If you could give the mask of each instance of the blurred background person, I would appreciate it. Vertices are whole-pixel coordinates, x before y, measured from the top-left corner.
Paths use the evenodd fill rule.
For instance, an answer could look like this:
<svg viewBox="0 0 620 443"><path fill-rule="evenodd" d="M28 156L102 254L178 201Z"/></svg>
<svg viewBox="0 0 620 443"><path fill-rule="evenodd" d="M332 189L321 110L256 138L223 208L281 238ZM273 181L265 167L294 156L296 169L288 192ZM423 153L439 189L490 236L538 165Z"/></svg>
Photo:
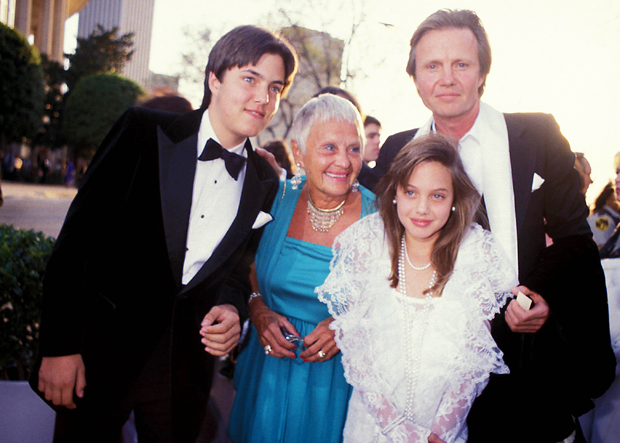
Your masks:
<svg viewBox="0 0 620 443"><path fill-rule="evenodd" d="M285 141L281 139L273 139L275 140L270 140L262 144L260 147L261 148L273 154L275 160L279 167L286 170L286 178L289 179L293 176L292 162L291 158L292 158L290 151Z"/></svg>
<svg viewBox="0 0 620 443"><path fill-rule="evenodd" d="M589 187L593 182L591 175L592 172L590 164L582 152L575 152L575 167L579 173L582 180L582 186L581 191L585 196Z"/></svg>
<svg viewBox="0 0 620 443"><path fill-rule="evenodd" d="M139 106L145 108L183 114L193 110L191 103L185 98L173 91L168 89L160 89L155 91L152 97L137 105Z"/></svg>
<svg viewBox="0 0 620 443"><path fill-rule="evenodd" d="M617 200L613 183L609 182L603 189L596 199L593 206L592 213L588 218L588 222L592 231L594 240L600 249L611 236L620 221L620 204Z"/></svg>
<svg viewBox="0 0 620 443"><path fill-rule="evenodd" d="M367 115L364 120L364 125L366 140L366 144L364 154L364 162L370 166L373 167L379 155L380 149L380 142L381 124L377 118Z"/></svg>
<svg viewBox="0 0 620 443"><path fill-rule="evenodd" d="M296 116L291 132L291 147L299 168L292 180L282 181L271 211L274 220L266 226L255 260L256 277L249 303L251 324L247 344L240 353L235 370L236 393L228 429L233 442L341 442L351 388L345 379L340 354L329 326L332 320L325 305L320 302L314 291L327 277L332 256L331 246L335 237L353 223L374 210L374 193L355 185L363 160L364 131L361 117L353 105L345 99L329 94L323 94L305 104Z"/></svg>

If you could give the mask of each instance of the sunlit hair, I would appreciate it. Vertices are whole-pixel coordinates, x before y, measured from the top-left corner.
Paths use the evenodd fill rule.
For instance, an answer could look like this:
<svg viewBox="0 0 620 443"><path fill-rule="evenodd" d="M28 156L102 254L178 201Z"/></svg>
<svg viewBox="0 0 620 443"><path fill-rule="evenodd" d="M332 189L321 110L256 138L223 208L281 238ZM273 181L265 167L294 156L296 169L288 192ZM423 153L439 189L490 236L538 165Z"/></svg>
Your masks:
<svg viewBox="0 0 620 443"><path fill-rule="evenodd" d="M422 37L429 31L451 28L461 29L466 28L470 29L475 36L478 46L478 55L479 59L480 75L484 80L478 91L480 97L483 94L486 81L486 77L490 71L492 59L491 49L487 34L479 18L474 11L466 10L459 10L441 9L432 14L421 23L416 30L413 35L410 42L411 49L406 71L411 77L416 78L416 47Z"/></svg>
<svg viewBox="0 0 620 443"><path fill-rule="evenodd" d="M361 115L363 115L360 103L354 95L350 92L345 89L339 87L333 86L325 86L312 96L317 97L323 94L332 94L346 99L352 103L356 108Z"/></svg>
<svg viewBox="0 0 620 443"><path fill-rule="evenodd" d="M211 99L211 93L208 83L209 73L213 72L217 79L222 81L226 70L236 67L243 67L249 65L256 65L264 54L280 55L284 63L285 73L284 87L282 91L282 97L284 97L291 85L297 69L297 55L291 44L282 37L264 29L255 26L248 25L237 27L227 33L215 44L210 53L205 71L204 95L201 107L203 109L207 108Z"/></svg>
<svg viewBox="0 0 620 443"><path fill-rule="evenodd" d="M324 123L332 120L344 122L352 124L356 127L359 138L360 146L360 153L363 157L365 141L365 134L362 119L359 113L353 104L347 100L338 96L327 93L311 99L299 110L295 118L291 129L290 136L291 140L295 140L302 153L306 155L306 145L311 129L315 123Z"/></svg>
<svg viewBox="0 0 620 443"><path fill-rule="evenodd" d="M411 141L402 149L393 161L389 170L382 178L375 189L377 196L379 212L383 220L391 258L391 273L390 278L391 286L396 288L398 284L398 264L402 238L406 230L398 218L397 207L393 202L398 189L406 189L413 171L420 165L427 162L437 162L446 167L451 176L454 190L453 205L455 209L450 215L445 225L441 228L440 233L432 249L431 261L437 273L437 284L431 289L441 291L453 271L454 265L461 242L477 214L480 202L480 196L465 171L454 142L443 135L431 134Z"/></svg>

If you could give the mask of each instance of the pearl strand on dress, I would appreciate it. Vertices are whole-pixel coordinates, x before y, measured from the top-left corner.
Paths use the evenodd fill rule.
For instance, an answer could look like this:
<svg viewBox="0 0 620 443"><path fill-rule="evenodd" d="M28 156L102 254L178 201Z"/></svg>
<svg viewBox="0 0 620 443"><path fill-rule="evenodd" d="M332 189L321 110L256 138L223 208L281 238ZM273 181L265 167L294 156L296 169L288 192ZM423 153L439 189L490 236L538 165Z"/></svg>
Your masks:
<svg viewBox="0 0 620 443"><path fill-rule="evenodd" d="M414 414L413 406L415 389L419 375L419 370L421 363L421 353L423 341L429 323L430 303L433 292L429 290L425 296L422 308L412 313L412 308L409 303L404 303L405 325L405 353L406 357L405 372L405 376L407 383L407 396L404 413L381 431L385 435L390 431L405 420L413 422ZM407 295L405 275L405 265L406 249L405 236L402 237L401 248L398 265L399 287L399 292L406 297ZM414 353L412 347L413 336L412 332L414 319L423 321L418 343L418 352ZM429 283L429 289L433 288L437 281L437 275L435 270L434 270ZM411 366L406 363L412 362Z"/></svg>

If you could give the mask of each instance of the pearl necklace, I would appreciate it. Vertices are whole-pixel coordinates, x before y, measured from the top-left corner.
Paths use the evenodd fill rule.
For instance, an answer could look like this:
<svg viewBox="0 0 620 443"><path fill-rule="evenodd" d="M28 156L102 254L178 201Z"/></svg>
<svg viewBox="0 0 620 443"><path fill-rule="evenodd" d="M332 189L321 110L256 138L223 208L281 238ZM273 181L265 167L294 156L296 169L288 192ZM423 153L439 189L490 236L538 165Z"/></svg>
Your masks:
<svg viewBox="0 0 620 443"><path fill-rule="evenodd" d="M313 230L319 232L327 232L338 220L344 212L343 207L347 199L346 197L337 207L330 209L326 209L318 208L311 198L309 188L307 188L308 199L307 212L310 216L311 225Z"/></svg>
<svg viewBox="0 0 620 443"><path fill-rule="evenodd" d="M416 267L415 264L414 266L410 260L406 245L406 242L404 242L404 237L403 235L404 252L407 262L413 269L417 271L421 271L425 270L429 268L432 262L430 262L425 265L421 267Z"/></svg>
<svg viewBox="0 0 620 443"><path fill-rule="evenodd" d="M421 363L421 355L423 340L426 334L429 322L429 316L431 307L432 291L428 291L425 296L422 308L412 311L411 303L404 303L405 329L404 339L406 360L405 369L405 376L407 383L407 397L404 412L390 424L381 431L385 435L390 431L405 420L413 422L414 416L414 397L415 389L419 375L419 370ZM405 239L404 235L402 239L398 265L399 287L399 292L406 297L407 293L405 275L405 259L407 257ZM417 352L413 353L413 349L412 345L413 339L413 325L417 321L422 321L421 331L419 336ZM429 283L429 289L433 287L437 281L437 275L435 270L434 270Z"/></svg>

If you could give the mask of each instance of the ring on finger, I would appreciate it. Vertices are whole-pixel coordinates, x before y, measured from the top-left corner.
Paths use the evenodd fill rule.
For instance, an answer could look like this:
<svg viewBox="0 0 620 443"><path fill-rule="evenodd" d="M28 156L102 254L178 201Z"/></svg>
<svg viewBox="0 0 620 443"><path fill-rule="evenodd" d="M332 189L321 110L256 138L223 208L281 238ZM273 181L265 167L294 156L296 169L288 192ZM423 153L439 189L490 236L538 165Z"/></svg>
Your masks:
<svg viewBox="0 0 620 443"><path fill-rule="evenodd" d="M325 351L324 353L321 349L320 351L318 351L317 355L322 359L326 357Z"/></svg>
<svg viewBox="0 0 620 443"><path fill-rule="evenodd" d="M272 351L272 347L268 344L269 345L264 346L265 355L269 355Z"/></svg>

